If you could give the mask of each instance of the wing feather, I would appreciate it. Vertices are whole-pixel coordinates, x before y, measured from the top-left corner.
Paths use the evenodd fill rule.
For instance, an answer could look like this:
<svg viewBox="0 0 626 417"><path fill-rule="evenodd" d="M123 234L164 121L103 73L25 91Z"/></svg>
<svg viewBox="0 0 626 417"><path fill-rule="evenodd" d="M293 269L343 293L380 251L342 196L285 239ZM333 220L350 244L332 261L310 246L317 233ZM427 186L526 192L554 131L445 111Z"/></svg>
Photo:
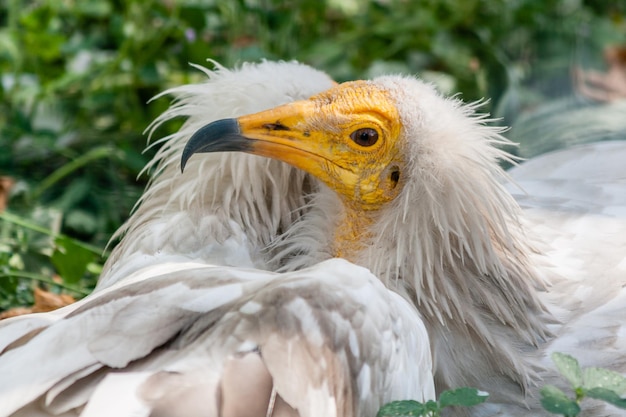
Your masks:
<svg viewBox="0 0 626 417"><path fill-rule="evenodd" d="M0 357L0 368L16 377L0 379L0 415L8 415L35 405L48 412L82 411L84 416L100 416L103 409L115 415L180 415L173 412L185 397L184 416L223 414L225 405L241 402L243 397L242 382L232 378L231 364L246 355L252 359L247 368L248 392L258 392L259 401L248 403L251 410L268 408L268 387L276 391L277 413L288 415L296 410L300 416L329 415L373 415L381 404L392 399L431 398L434 394L428 339L417 311L405 300L388 290L369 271L340 260L329 260L306 270L281 274L249 269L203 266L157 275L158 267L150 279L115 286L94 294L66 314L54 313L59 317L25 343L4 352ZM42 365L23 370L23 363L37 363ZM104 407L113 394L119 400ZM233 417L244 415L233 411Z"/></svg>

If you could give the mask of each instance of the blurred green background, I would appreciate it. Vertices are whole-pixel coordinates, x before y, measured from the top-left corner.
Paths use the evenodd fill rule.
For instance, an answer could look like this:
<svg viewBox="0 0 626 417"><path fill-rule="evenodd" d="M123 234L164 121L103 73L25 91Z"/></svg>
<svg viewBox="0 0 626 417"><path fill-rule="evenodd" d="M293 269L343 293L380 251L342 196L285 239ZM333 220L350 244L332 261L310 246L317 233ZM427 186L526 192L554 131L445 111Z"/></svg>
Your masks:
<svg viewBox="0 0 626 417"><path fill-rule="evenodd" d="M91 291L105 258L107 240L130 213L148 178L136 177L153 152L141 153L147 142L142 130L170 104L166 98L148 102L151 97L169 87L202 80L203 76L188 63L205 64L208 57L228 66L261 59L296 59L324 70L340 81L393 72L417 74L435 83L446 93L461 92L464 100L490 97L487 109L510 125L523 111L572 91L569 71L575 66L603 68L602 53L604 46L626 41L626 1L544 0L378 0L179 0L4 0L0 5L0 250L0 309L31 304L35 285L80 297ZM160 130L158 137L179 127L173 122Z"/></svg>

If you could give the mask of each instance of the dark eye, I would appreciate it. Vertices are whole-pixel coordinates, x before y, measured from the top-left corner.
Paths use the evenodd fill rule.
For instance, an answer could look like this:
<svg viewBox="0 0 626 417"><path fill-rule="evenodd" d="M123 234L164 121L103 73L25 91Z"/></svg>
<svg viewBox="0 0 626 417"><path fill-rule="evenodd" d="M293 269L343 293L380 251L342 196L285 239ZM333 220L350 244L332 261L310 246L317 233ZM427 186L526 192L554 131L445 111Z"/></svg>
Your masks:
<svg viewBox="0 0 626 417"><path fill-rule="evenodd" d="M368 147L373 145L377 142L378 138L378 133L375 129L369 128L364 128L354 131L349 137L357 144L364 147Z"/></svg>

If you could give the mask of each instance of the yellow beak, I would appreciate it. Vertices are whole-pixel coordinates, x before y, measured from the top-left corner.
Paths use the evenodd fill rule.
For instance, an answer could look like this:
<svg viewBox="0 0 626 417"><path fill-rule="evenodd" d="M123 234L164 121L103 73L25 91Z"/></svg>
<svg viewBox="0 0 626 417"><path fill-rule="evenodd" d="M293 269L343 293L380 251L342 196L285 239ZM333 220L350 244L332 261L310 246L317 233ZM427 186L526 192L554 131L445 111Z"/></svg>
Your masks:
<svg viewBox="0 0 626 417"><path fill-rule="evenodd" d="M311 101L298 101L262 112L233 119L225 119L214 122L200 129L191 137L184 150L181 163L182 170L192 154L204 152L239 151L280 160L305 171L320 179L341 194L346 191L341 189L357 181L358 174L353 171L349 163L342 163L341 152L336 152L338 146L331 141L326 130L313 129L310 121L315 119L315 103Z"/></svg>

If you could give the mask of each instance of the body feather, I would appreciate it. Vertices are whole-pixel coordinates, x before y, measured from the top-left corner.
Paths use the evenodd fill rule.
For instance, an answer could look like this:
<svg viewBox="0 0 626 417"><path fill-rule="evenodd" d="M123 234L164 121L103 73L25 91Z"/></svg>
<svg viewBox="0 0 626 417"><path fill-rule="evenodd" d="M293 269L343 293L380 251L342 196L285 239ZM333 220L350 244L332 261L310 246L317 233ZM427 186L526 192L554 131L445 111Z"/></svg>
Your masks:
<svg viewBox="0 0 626 417"><path fill-rule="evenodd" d="M0 378L0 415L30 415L33 405L52 414L95 416L118 411L122 415L240 415L261 414L253 401L247 403L244 414L227 414L225 395L237 393L234 401L242 401L240 390L252 381L263 380L257 373L268 373L268 394L273 384L278 395L302 416L373 414L382 404L393 399L434 397L431 375L429 384L430 352L420 350L428 336L415 309L398 295L388 290L368 271L341 260L331 260L310 269L284 274L228 267L213 267L202 264L171 265L171 272L160 272L161 266L151 267L132 283L120 282L58 312L59 319L45 325L37 323L21 342L5 346L0 357L0 369L12 378ZM247 354L259 365L241 367L243 382L233 388L227 377L229 361L237 361ZM2 334L27 321L36 320L38 316L25 316L3 323ZM100 410L96 407L117 391L123 393L114 408ZM259 399L264 415L269 401L269 395ZM249 387L250 391L263 390L261 383ZM187 396L193 399L191 404L180 408ZM24 363L39 363L25 369Z"/></svg>

